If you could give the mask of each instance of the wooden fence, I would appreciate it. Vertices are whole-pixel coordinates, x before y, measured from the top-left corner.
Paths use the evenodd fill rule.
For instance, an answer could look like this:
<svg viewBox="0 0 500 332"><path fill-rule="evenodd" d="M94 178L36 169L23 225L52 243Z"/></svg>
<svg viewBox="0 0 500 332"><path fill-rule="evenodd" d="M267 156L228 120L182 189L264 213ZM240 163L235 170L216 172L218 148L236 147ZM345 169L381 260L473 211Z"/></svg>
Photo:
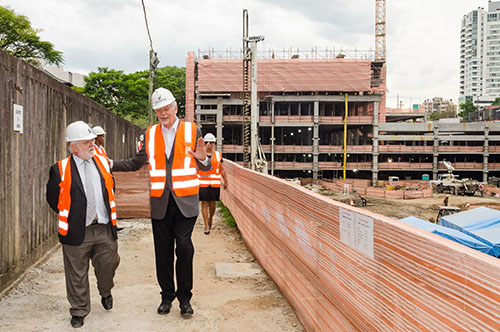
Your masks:
<svg viewBox="0 0 500 332"><path fill-rule="evenodd" d="M105 147L111 158L123 158L132 156L135 149L135 142L143 130L115 115L93 101L78 93L27 63L0 51L0 154L2 158L0 164L0 293L22 274L26 267L35 262L57 243L57 215L49 208L45 198L45 188L48 178L50 165L68 155L65 139L65 127L73 121L82 120L92 124L102 126L107 133ZM14 132L14 104L23 106L23 133Z"/></svg>

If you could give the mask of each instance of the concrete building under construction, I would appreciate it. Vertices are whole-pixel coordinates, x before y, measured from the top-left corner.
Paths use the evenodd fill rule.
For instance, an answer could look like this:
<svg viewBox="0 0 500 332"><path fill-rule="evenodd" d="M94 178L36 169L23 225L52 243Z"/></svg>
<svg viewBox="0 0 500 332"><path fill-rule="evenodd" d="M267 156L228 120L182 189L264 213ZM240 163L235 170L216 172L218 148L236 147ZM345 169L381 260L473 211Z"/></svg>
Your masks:
<svg viewBox="0 0 500 332"><path fill-rule="evenodd" d="M259 138L269 166L269 173L281 177L337 178L343 176L344 148L344 136L347 142L346 157L346 177L369 178L375 181L397 175L402 179L436 178L439 171L446 171L440 160L450 161L459 175L487 182L488 176L500 175L500 123L492 122L458 123L434 122L415 122L416 118L424 118L420 110L386 110L386 66L366 58L356 59L335 57L308 60L296 57L286 59L258 58L258 70ZM243 124L243 59L225 58L197 57L192 52L188 55L186 67L186 118L197 121L205 132L216 133L218 150L222 152L225 158L238 162L243 162L242 128ZM346 95L347 99L347 129L344 134Z"/></svg>

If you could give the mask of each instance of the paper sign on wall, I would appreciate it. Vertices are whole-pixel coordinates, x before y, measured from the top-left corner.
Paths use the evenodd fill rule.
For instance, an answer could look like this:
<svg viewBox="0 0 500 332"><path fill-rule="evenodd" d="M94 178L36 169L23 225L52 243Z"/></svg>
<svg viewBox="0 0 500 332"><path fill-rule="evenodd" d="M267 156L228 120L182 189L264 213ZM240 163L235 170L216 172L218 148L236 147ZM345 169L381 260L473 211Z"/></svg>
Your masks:
<svg viewBox="0 0 500 332"><path fill-rule="evenodd" d="M372 259L374 258L373 249L373 218L344 209L340 208L339 214L340 232L340 238L341 242L363 253Z"/></svg>
<svg viewBox="0 0 500 332"><path fill-rule="evenodd" d="M340 238L343 243L350 246L350 247L355 248L355 213L351 211L340 208Z"/></svg>
<svg viewBox="0 0 500 332"><path fill-rule="evenodd" d="M21 105L14 104L13 106L14 122L13 120L14 126L14 128L13 128L15 132L23 133L23 106Z"/></svg>
<svg viewBox="0 0 500 332"><path fill-rule="evenodd" d="M373 218L371 218L361 214L356 214L356 249L369 257L373 259L374 258L373 249Z"/></svg>

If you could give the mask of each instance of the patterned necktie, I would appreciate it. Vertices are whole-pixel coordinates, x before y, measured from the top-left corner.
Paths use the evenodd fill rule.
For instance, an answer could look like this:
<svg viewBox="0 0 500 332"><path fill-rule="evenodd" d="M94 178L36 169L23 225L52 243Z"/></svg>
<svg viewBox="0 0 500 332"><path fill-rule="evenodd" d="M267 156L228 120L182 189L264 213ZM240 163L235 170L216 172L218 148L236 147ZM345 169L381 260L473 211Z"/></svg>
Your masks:
<svg viewBox="0 0 500 332"><path fill-rule="evenodd" d="M95 218L96 216L96 209L95 194L94 183L91 168L92 167L91 163L92 162L88 160L84 162L85 176L85 188L87 201L86 222L87 227Z"/></svg>

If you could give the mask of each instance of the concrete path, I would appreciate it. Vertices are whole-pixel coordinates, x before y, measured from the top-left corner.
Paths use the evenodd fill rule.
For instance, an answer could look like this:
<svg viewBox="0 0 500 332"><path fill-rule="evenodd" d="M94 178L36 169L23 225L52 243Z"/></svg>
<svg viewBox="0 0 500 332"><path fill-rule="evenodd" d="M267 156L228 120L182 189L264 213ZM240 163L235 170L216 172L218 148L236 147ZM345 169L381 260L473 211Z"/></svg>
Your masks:
<svg viewBox="0 0 500 332"><path fill-rule="evenodd" d="M113 290L114 308L107 312L101 306L92 267L90 273L92 305L91 313L85 318L85 324L79 331L232 331L244 332L271 331L305 331L295 314L270 278L254 264L250 270L253 275L244 274L216 276L217 263L256 263L244 245L238 232L222 223L218 211L210 235L203 235L201 215L197 222L193 236L195 247L195 277L192 304L196 314L190 319L183 319L180 315L178 303L174 302L172 312L162 317L155 312L160 302L160 291L156 281L150 219L123 219L118 221L119 225L126 228L119 233L119 250L121 261L115 280L116 284ZM0 301L0 331L71 331L69 308L65 293L65 286L61 250L58 245L42 264L28 270L23 279L11 292ZM245 269L237 264L235 270L241 272Z"/></svg>

